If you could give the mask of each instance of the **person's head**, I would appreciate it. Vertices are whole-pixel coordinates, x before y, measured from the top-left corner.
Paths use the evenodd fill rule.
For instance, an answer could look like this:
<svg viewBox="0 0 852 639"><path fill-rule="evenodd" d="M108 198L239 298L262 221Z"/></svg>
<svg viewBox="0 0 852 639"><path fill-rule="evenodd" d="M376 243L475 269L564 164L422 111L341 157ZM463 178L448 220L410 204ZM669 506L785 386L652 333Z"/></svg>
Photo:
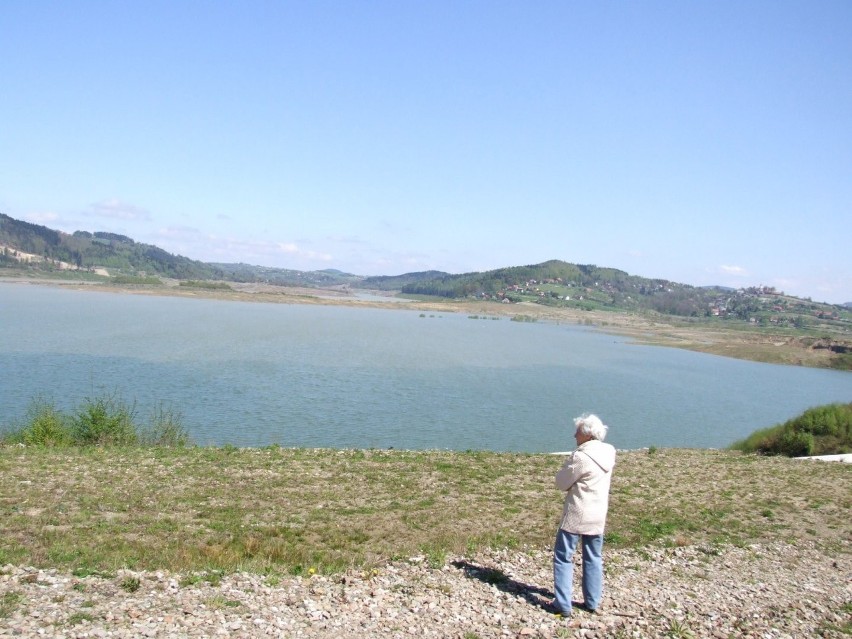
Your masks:
<svg viewBox="0 0 852 639"><path fill-rule="evenodd" d="M574 423L576 428L575 434L578 444L580 444L593 439L603 441L607 433L608 427L604 425L599 417L593 414L585 414L574 419Z"/></svg>

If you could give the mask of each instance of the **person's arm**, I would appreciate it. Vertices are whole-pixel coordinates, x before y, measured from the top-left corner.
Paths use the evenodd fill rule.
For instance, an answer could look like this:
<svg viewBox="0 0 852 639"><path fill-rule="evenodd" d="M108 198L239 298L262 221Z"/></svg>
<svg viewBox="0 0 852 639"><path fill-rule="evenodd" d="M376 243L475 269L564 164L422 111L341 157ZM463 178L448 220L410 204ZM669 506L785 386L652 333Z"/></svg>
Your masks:
<svg viewBox="0 0 852 639"><path fill-rule="evenodd" d="M555 483L557 488L562 491L568 491L571 487L580 477L579 469L577 464L575 464L575 454L572 453L565 462L561 468L557 473L555 479Z"/></svg>

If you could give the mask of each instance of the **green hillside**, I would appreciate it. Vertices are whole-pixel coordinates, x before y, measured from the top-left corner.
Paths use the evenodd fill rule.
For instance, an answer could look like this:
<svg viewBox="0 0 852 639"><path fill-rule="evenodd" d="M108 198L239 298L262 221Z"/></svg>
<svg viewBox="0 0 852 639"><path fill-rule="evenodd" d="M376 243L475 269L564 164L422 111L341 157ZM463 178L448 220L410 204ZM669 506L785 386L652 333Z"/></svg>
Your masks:
<svg viewBox="0 0 852 639"><path fill-rule="evenodd" d="M136 275L145 274L181 279L209 279L220 278L222 273L212 265L171 254L156 246L135 242L129 237L111 233L78 231L71 235L38 225L16 220L0 213L0 246L6 247L0 252L0 266L20 266L22 262L21 253L35 256L39 261L24 262L30 268L38 270L57 270L63 263L80 270L107 269L112 274Z"/></svg>
<svg viewBox="0 0 852 639"><path fill-rule="evenodd" d="M222 273L222 278L228 281L248 283L265 283L280 286L329 287L345 285L357 285L364 278L332 269L317 271L301 271L289 269L251 265L243 263L213 263L212 266Z"/></svg>
<svg viewBox="0 0 852 639"><path fill-rule="evenodd" d="M675 282L632 275L617 269L552 260L540 264L508 267L482 272L452 274L436 271L415 272L396 276L361 277L332 269L308 272L243 264L206 263L171 254L155 246L136 242L128 237L112 233L79 231L69 234L0 215L0 269L6 267L40 272L73 269L78 273L106 270L114 281L157 283L159 277L198 281L210 280L308 287L347 287L399 291L405 296L461 300L477 300L498 303L534 303L540 306L662 315L670 317L723 322L793 331L826 342L815 346L834 350L844 361L842 368L852 368L852 348L847 337L852 330L852 311L847 306L824 304L789 296L768 286L734 290L721 287L696 287Z"/></svg>
<svg viewBox="0 0 852 639"><path fill-rule="evenodd" d="M797 329L812 328L825 328L835 332L848 332L852 327L852 312L845 306L824 304L789 296L770 287L754 287L735 290L722 287L697 287L661 279L651 279L633 275L616 269L552 260L541 264L503 268L485 272L453 275L444 273L409 274L393 278L382 278L380 284L386 288L401 290L406 295L433 296L451 299L476 299L507 303L529 302L545 306L626 312L648 312L677 317L739 320L755 326Z"/></svg>

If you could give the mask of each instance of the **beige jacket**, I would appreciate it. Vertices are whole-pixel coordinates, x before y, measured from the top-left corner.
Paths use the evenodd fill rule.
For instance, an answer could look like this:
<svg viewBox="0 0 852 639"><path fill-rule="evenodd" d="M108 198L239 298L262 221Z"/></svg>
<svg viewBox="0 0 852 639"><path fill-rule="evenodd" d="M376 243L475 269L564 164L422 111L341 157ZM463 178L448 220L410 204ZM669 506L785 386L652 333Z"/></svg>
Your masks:
<svg viewBox="0 0 852 639"><path fill-rule="evenodd" d="M612 445L596 440L590 440L579 446L569 457L556 475L555 480L556 487L566 493L560 529L577 534L594 535L603 534L608 510L608 502L612 471L615 464L616 451Z"/></svg>

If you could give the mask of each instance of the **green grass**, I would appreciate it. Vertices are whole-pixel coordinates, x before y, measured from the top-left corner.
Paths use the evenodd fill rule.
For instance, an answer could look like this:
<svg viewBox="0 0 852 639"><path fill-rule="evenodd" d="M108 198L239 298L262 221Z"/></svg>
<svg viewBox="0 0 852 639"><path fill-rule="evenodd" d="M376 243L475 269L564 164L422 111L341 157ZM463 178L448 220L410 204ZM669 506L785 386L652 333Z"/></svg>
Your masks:
<svg viewBox="0 0 852 639"><path fill-rule="evenodd" d="M0 556L8 563L68 569L76 574L115 574L119 569L150 570L165 569L209 580L228 571L247 570L266 575L334 573L353 567L373 567L394 558L420 556L431 565L442 565L449 556L484 548L550 547L561 512L561 495L551 485L562 460L551 455L432 451L198 448L0 446ZM799 538L831 540L850 536L850 466L824 463L816 474L808 464L784 458L745 456L735 452L658 449L654 456L642 452L620 453L613 480L607 546L746 544L763 540Z"/></svg>
<svg viewBox="0 0 852 639"><path fill-rule="evenodd" d="M164 285L161 279L155 276L140 276L119 274L110 278L107 283L114 285L149 286L153 286L157 287Z"/></svg>
<svg viewBox="0 0 852 639"><path fill-rule="evenodd" d="M156 406L146 421L140 421L134 405L126 402L118 394L113 394L84 399L71 413L64 413L56 408L53 402L42 397L37 397L32 401L22 422L0 427L0 444L23 444L28 446L62 448L72 446L183 446L189 444L189 438L183 425L180 413L163 405Z"/></svg>
<svg viewBox="0 0 852 639"><path fill-rule="evenodd" d="M202 289L209 290L223 290L228 291L233 290L231 286L224 282L200 280L188 280L184 281L179 281L179 287Z"/></svg>
<svg viewBox="0 0 852 639"><path fill-rule="evenodd" d="M749 453L758 453L771 455L802 456L838 454L852 452L852 403L847 404L835 403L808 409L799 416L772 427L757 430L746 438L731 445L731 449Z"/></svg>
<svg viewBox="0 0 852 639"><path fill-rule="evenodd" d="M23 601L22 595L16 591L9 591L0 596L0 619L9 618L19 607Z"/></svg>
<svg viewBox="0 0 852 639"><path fill-rule="evenodd" d="M85 622L91 622L95 619L90 613L77 612L69 616L65 625L72 626Z"/></svg>

